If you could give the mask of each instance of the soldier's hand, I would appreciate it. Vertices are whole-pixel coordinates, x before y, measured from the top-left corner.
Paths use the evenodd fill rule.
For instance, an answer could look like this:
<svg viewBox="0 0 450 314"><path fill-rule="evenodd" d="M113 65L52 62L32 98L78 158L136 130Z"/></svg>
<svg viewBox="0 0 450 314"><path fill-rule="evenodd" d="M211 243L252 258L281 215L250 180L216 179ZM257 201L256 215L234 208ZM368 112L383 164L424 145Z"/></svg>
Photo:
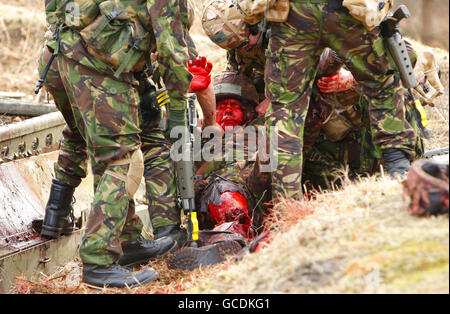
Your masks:
<svg viewBox="0 0 450 314"><path fill-rule="evenodd" d="M193 93L198 92L207 88L211 82L211 77L210 73L212 69L212 63L207 61L206 57L199 57L194 60L189 60L188 65L188 69L190 73L194 76L191 82L189 93Z"/></svg>
<svg viewBox="0 0 450 314"><path fill-rule="evenodd" d="M338 73L332 76L320 78L317 83L319 90L323 93L331 93L340 92L348 90L356 85L353 75L348 71L342 68Z"/></svg>

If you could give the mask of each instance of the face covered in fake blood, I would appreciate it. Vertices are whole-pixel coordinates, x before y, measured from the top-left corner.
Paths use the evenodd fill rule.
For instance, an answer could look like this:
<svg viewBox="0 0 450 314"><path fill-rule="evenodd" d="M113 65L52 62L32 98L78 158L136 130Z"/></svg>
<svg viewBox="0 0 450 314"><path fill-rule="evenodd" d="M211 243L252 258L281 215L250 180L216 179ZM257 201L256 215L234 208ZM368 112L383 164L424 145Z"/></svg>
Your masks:
<svg viewBox="0 0 450 314"><path fill-rule="evenodd" d="M234 128L244 122L244 113L242 109L242 104L239 100L232 98L225 98L218 101L217 106L216 122L223 128L230 127Z"/></svg>
<svg viewBox="0 0 450 314"><path fill-rule="evenodd" d="M247 238L253 238L253 229L251 229L251 219L248 213L248 206L246 198L238 192L233 192L227 191L222 193L220 197L219 205L216 205L212 202L209 203L209 208L211 217L218 225L231 222L235 222L228 231L236 232Z"/></svg>

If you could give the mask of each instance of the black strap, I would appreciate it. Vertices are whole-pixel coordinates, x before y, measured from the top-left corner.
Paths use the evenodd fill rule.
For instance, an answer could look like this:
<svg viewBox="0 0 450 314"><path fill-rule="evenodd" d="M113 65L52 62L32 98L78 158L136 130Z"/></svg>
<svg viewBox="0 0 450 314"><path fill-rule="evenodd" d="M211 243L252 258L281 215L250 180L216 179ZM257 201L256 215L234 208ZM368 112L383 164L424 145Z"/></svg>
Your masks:
<svg viewBox="0 0 450 314"><path fill-rule="evenodd" d="M431 189L428 191L429 195L429 201L430 203L428 208L427 209L430 214L436 216L436 215L445 214L449 212L449 208L444 208L444 207L441 201L441 190L437 189Z"/></svg>
<svg viewBox="0 0 450 314"><path fill-rule="evenodd" d="M328 8L332 11L339 10L343 8L343 0L328 0Z"/></svg>

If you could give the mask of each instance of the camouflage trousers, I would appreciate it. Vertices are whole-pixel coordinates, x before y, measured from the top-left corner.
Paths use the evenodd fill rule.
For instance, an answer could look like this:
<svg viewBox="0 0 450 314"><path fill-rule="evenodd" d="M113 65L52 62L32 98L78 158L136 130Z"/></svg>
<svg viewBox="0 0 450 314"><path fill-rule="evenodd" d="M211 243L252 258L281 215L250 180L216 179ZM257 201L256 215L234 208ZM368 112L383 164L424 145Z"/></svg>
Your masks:
<svg viewBox="0 0 450 314"><path fill-rule="evenodd" d="M148 211L153 230L156 228L171 225L176 225L181 223L180 211L176 202L176 185L173 162L170 161L170 142L167 141L162 131L157 127L152 129L142 129L141 137L142 143L141 149L144 155L144 174L146 197L148 204ZM94 159L91 157L91 164L93 169L94 181L94 190L97 185L105 169L100 164L96 164Z"/></svg>
<svg viewBox="0 0 450 314"><path fill-rule="evenodd" d="M57 106L63 115L67 124L64 130L64 135L58 160L55 166L55 178L76 187L87 174L87 161L90 156L95 162L95 172L103 171L101 178L96 180L96 187L93 201L80 251L82 262L103 265L112 264L122 256L121 243L135 239L141 234L142 224L134 213L134 201L127 193L125 182L108 173L113 173L126 176L129 169L129 164L113 165L114 162L130 157L133 152L140 148L141 143L139 135L137 101L133 86L128 83L111 78L103 74L84 67L59 54L52 64L46 79L46 86L54 98ZM39 65L39 71L41 74L51 54L45 49Z"/></svg>
<svg viewBox="0 0 450 314"><path fill-rule="evenodd" d="M359 176L372 175L378 168L379 159L373 156L363 140L361 130L354 130L347 135L342 141L336 142L329 141L321 131L313 147L304 150L304 161L302 177L302 186L308 190L329 189L337 187L341 184L341 179L345 177L349 179L354 179Z"/></svg>
<svg viewBox="0 0 450 314"><path fill-rule="evenodd" d="M143 144L142 149L144 154L145 166L144 176L145 180L145 186L147 199L149 203L148 208L153 230L156 228L171 225L176 225L181 223L180 210L177 205L176 198L177 187L176 185L174 164L170 158L170 147L171 143L167 141L162 131L158 127L147 131L144 127L141 135Z"/></svg>
<svg viewBox="0 0 450 314"><path fill-rule="evenodd" d="M147 198L149 203L148 208L153 229L163 226L180 224L180 212L176 205L175 197L176 191L176 186L173 163L169 160L170 144L165 138L162 131L157 127L160 117L154 117L151 122L141 120L149 118L145 114L146 108L139 108L142 132L140 133L142 145L141 149L144 155L145 169L144 175ZM58 65L56 60L52 65L46 79L46 86L52 95L58 108L62 113L67 124L64 130L63 140L55 167L55 178L76 188L86 175L87 162L89 158L94 179L94 192L106 169L106 164L96 162L92 149L86 149L89 145L81 135L77 127L70 102L59 75ZM42 72L49 58L49 52L44 59L40 60L40 71ZM136 214L128 224L137 226L141 224Z"/></svg>
<svg viewBox="0 0 450 314"><path fill-rule="evenodd" d="M321 1L291 0L288 20L284 23L272 23L265 70L266 96L271 102L268 112L266 124L269 132L275 132L278 139L278 151L276 155L278 166L272 173L272 196L276 202L277 196L296 197L302 195L301 186L302 178L304 125L320 56L324 48L328 47L335 51L345 64L370 100L368 107L370 118L370 125L375 144L380 146L381 150L394 147L401 149L413 156L414 131L406 120L402 98L399 94L399 80L392 73L393 66L389 60L385 46L377 30L370 32L358 21L351 16L346 9L331 10L326 0Z"/></svg>

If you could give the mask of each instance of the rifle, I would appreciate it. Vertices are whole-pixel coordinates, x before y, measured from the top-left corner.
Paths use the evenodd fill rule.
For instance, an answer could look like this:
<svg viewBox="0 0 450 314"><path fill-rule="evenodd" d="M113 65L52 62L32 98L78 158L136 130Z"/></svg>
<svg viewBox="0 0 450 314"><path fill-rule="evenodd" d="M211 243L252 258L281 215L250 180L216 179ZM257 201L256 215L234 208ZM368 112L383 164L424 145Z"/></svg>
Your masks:
<svg viewBox="0 0 450 314"><path fill-rule="evenodd" d="M404 5L400 5L398 9L393 14L391 13L386 17L380 25L382 37L385 39L389 51L394 60L400 75L404 87L408 89L409 96L413 104L413 109L418 120L419 126L424 137L428 139L431 137L430 131L427 127L428 123L425 111L419 99L416 99L413 93L412 89L416 87L418 83L415 77L412 64L408 54L406 45L404 39L402 38L401 31L398 25L400 21L411 16L408 8Z"/></svg>
<svg viewBox="0 0 450 314"><path fill-rule="evenodd" d="M188 117L188 133L182 138L186 141L183 144L184 154L182 160L175 162L175 169L177 184L178 195L181 200L183 209L188 219L187 225L188 229L188 239L192 247L197 247L197 244L199 228L195 203L194 174L193 149L193 144L195 139L194 134L194 129L198 124L197 112L195 106L196 94L190 94L188 100L189 105L187 113Z"/></svg>
<svg viewBox="0 0 450 314"><path fill-rule="evenodd" d="M432 150L425 152L423 158L428 159L430 159L436 156L440 156L449 154L449 147L443 147L445 148L441 148Z"/></svg>

